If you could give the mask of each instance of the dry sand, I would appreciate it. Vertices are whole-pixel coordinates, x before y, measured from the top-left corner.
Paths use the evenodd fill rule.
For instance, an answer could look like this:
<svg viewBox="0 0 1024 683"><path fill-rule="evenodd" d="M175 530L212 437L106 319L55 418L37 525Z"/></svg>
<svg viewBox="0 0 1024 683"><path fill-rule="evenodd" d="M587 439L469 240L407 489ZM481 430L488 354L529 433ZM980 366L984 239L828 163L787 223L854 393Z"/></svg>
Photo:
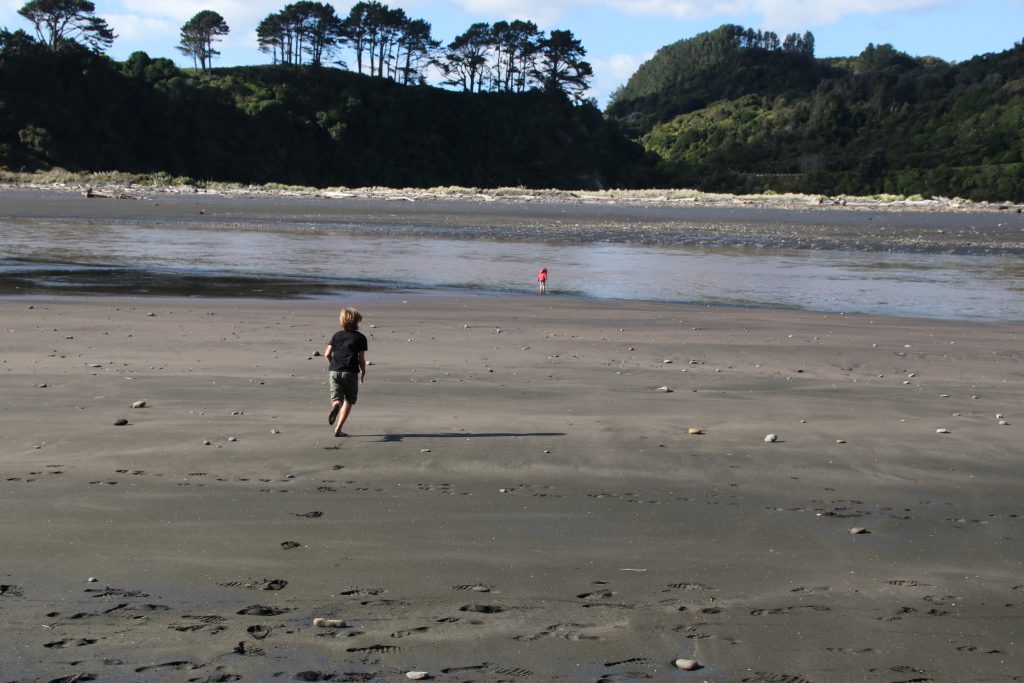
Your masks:
<svg viewBox="0 0 1024 683"><path fill-rule="evenodd" d="M1024 581L1022 327L531 297L437 297L391 294L360 298L372 366L343 440L330 436L324 359L313 356L336 328L338 301L268 302L181 299L11 298L0 300L3 398L0 428L0 681L388 681L422 670L440 681L670 680L772 682L1023 681ZM676 657L696 659L703 668L686 673L671 666ZM315 627L317 617L342 620L342 627Z"/></svg>

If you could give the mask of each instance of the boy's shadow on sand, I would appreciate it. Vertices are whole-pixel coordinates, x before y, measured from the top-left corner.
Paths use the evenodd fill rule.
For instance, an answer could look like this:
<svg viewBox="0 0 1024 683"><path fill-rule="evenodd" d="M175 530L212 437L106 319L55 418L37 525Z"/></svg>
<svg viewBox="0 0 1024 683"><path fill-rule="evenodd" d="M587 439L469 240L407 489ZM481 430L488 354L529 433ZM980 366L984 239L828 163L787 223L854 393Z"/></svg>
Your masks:
<svg viewBox="0 0 1024 683"><path fill-rule="evenodd" d="M365 435L371 437L379 437L379 442L400 442L406 439L425 438L463 438L467 439L499 437L550 437L563 436L567 434L560 432L536 432L530 433L496 432L475 433L471 432L448 432L444 433L416 433L373 435Z"/></svg>

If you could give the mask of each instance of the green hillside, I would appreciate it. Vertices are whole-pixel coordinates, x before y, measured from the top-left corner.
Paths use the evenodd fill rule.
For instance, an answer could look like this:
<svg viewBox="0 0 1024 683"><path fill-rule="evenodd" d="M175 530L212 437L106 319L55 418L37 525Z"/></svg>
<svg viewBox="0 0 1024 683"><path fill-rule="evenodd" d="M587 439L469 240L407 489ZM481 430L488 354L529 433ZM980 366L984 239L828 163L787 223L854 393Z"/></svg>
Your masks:
<svg viewBox="0 0 1024 683"><path fill-rule="evenodd" d="M934 58L913 58L887 45L869 46L856 58L815 60L807 48L813 49L813 37L804 36L803 48L771 38L751 43L748 30L726 26L663 48L616 93L606 112L660 158L662 170L670 185L736 192L779 190L834 194L869 194L880 193L961 196L974 199L1024 199L1024 47L1020 46L954 65Z"/></svg>

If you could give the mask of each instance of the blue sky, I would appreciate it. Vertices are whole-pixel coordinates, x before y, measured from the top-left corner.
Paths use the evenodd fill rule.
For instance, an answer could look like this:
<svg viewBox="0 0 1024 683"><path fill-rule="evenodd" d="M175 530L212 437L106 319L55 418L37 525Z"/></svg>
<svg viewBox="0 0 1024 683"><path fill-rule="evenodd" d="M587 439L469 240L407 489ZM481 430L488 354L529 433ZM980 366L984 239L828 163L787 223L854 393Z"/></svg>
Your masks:
<svg viewBox="0 0 1024 683"><path fill-rule="evenodd" d="M583 42L595 72L591 94L604 106L607 96L660 47L729 22L784 34L811 30L816 38L816 54L820 57L856 55L869 43L888 43L913 55L929 55L960 62L975 55L1005 50L1024 38L1024 0L681 0L398 0L384 4L403 8L409 16L431 22L435 37L447 43L474 22L518 19L532 19L544 29L569 29ZM109 54L119 60L137 50L173 59L182 66L192 66L176 49L181 25L201 9L212 9L222 14L232 31L218 47L222 53L215 66L268 63L270 58L256 49L255 27L261 18L284 7L289 0L95 0L96 13L105 18L119 36ZM0 0L0 27L32 29L17 13L24 0ZM333 3L341 16L347 14L354 1Z"/></svg>

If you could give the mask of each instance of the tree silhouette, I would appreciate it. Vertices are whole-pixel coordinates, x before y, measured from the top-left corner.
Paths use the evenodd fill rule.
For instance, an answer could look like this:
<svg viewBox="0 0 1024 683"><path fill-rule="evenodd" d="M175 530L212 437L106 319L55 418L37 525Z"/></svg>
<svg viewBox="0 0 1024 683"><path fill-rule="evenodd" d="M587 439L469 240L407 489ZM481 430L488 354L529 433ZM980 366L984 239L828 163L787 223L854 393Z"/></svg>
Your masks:
<svg viewBox="0 0 1024 683"><path fill-rule="evenodd" d="M181 27L181 41L177 49L187 56L192 57L194 65L205 70L211 69L213 57L221 54L213 46L213 42L228 34L230 29L222 16L217 12L210 10L202 10L195 15Z"/></svg>
<svg viewBox="0 0 1024 683"><path fill-rule="evenodd" d="M444 83L448 85L459 86L466 92L477 92L481 90L488 70L489 55L492 42L491 28L487 23L479 22L471 25L468 30L454 39L447 47L444 60L440 65L445 77Z"/></svg>
<svg viewBox="0 0 1024 683"><path fill-rule="evenodd" d="M52 51L56 51L63 45L71 43L81 44L96 52L101 52L111 46L116 36L104 19L95 16L95 4L89 0L31 0L18 10L19 14L31 22L40 41Z"/></svg>
<svg viewBox="0 0 1024 683"><path fill-rule="evenodd" d="M593 74L591 65L582 59L587 53L580 40L576 39L570 30L553 30L548 38L539 43L539 62L532 72L534 77L546 91L560 91L578 101L583 100L583 94L589 86L589 80Z"/></svg>

